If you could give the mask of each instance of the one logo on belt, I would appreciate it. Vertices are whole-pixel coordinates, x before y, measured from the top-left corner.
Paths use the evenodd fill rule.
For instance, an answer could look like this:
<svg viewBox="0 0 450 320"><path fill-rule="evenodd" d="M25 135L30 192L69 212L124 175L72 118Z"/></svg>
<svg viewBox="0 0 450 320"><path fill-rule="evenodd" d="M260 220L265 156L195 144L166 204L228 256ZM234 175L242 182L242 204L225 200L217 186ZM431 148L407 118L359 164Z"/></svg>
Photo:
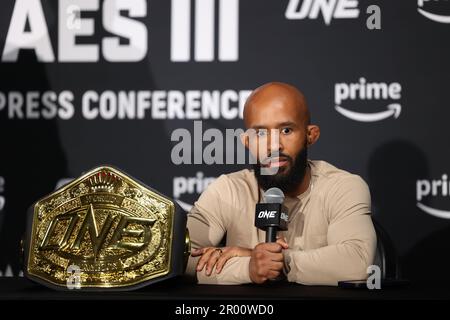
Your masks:
<svg viewBox="0 0 450 320"><path fill-rule="evenodd" d="M435 1L427 0L418 0L418 9L417 9L419 13L430 20L440 23L450 23L450 14L445 15L443 14L439 14L435 12L430 12L430 10L435 10L436 4L442 4L443 0L433 0ZM430 7L434 4L433 8ZM427 3L426 7L425 3ZM449 7L447 4L447 8ZM448 2L448 0L445 1Z"/></svg>
<svg viewBox="0 0 450 320"><path fill-rule="evenodd" d="M238 22L239 0L218 0L218 17L215 17L215 0L195 0L194 31L191 31L192 10L191 9L193 0L172 0L171 13L171 61L178 62L186 62L191 60L191 44L193 45L194 61L199 61L203 62L214 61L216 57L219 61L237 61L239 48L238 43L239 33ZM217 58L215 53L215 41L216 35L218 38ZM216 33L215 27L217 18L218 19L218 29Z"/></svg>
<svg viewBox="0 0 450 320"><path fill-rule="evenodd" d="M357 83L339 83L335 84L335 108L338 113L350 119L361 122L374 122L383 120L392 117L397 120L401 112L402 108L400 103L402 86L397 82L390 83L380 82L369 82L362 76ZM351 105L344 107L342 103L349 101L358 101L358 105L363 101L373 101L373 100L382 102L385 106L379 108L382 110L375 112L365 112L361 110L361 107L351 106Z"/></svg>
<svg viewBox="0 0 450 320"><path fill-rule="evenodd" d="M110 232L112 235L105 250L111 253L125 248L125 251L138 252L150 241L151 235L151 228L156 221L153 219L132 217L124 215L115 223L115 217L111 215L105 215L102 227L99 229L99 223L96 218L95 210L92 203L85 212L84 220L78 213L73 213L57 216L51 221L39 248L41 250L60 250L75 251L79 250L88 237L90 241L89 245L92 249L92 258L96 260L100 251L104 247L107 242L107 237ZM134 229L128 228L132 225L137 225L140 229ZM127 241L124 239L132 239L132 241ZM84 259L89 258L84 254ZM78 230L78 232L73 231Z"/></svg>

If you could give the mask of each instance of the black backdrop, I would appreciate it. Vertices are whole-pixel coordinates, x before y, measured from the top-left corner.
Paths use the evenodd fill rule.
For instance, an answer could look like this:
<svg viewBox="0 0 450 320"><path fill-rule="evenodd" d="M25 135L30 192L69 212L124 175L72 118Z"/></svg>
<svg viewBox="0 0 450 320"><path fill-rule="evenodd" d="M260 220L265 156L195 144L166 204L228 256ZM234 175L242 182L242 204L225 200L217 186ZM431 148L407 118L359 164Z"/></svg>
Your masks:
<svg viewBox="0 0 450 320"><path fill-rule="evenodd" d="M185 207L195 201L207 181L221 174L241 169L242 165L173 164L171 150L178 143L170 140L177 127L193 130L195 120L203 120L203 129L216 128L222 131L243 126L237 110L250 90L268 81L286 81L299 87L307 96L314 123L321 126L321 139L310 151L310 158L326 160L339 167L361 175L371 187L374 217L388 232L401 258L404 274L410 278L420 280L443 276L449 266L450 208L447 176L450 156L446 143L449 116L450 52L450 3L446 1L312 0L206 0L96 1L4 0L0 6L0 195L0 269L2 276L20 276L19 244L24 228L25 210L31 203L53 190L60 179L74 177L99 164L113 164L162 192L181 201ZM121 95L126 96L144 111L123 117L107 108ZM104 112L93 119L83 109L83 100L96 95L103 96ZM74 38L76 50L68 45L71 39L67 29L79 34L90 22L93 34ZM367 12L370 5L378 5L381 29L370 29L370 19L375 19L373 11ZM370 99L355 88L363 82L378 90ZM218 115L201 114L202 107L215 95L219 97L212 109ZM117 40L124 53L107 46L104 39ZM81 15L70 13L70 5L81 9ZM181 112L169 112L171 105L181 105ZM99 105L95 100L88 105L94 111ZM82 29L75 23L81 18ZM84 8L95 3L94 9Z"/></svg>

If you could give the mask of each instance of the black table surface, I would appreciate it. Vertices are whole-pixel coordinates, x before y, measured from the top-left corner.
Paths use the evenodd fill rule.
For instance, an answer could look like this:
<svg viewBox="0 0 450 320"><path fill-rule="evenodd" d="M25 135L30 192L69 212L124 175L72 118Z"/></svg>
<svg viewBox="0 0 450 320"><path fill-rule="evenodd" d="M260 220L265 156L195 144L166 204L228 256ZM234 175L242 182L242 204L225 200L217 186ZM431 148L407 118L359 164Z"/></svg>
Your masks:
<svg viewBox="0 0 450 320"><path fill-rule="evenodd" d="M173 301L190 300L305 300L331 299L336 300L349 299L379 300L402 299L450 299L450 289L444 286L437 288L415 286L411 284L405 287L393 288L383 288L379 290L357 289L346 289L337 287L319 286L306 286L294 283L278 282L260 285L255 284L226 286L222 285L202 285L191 283L182 278L175 278L158 283L133 291L109 292L88 292L80 290L64 291L56 291L35 283L25 278L0 278L0 300L125 300L169 300Z"/></svg>

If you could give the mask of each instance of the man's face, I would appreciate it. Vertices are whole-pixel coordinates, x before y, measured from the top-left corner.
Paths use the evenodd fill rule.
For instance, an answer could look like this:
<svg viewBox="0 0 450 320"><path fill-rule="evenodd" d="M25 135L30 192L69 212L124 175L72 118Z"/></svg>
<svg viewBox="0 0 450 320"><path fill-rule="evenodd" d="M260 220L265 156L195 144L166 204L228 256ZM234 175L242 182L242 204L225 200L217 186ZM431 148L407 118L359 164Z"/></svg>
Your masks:
<svg viewBox="0 0 450 320"><path fill-rule="evenodd" d="M252 155L257 159L257 163L254 167L256 176L261 187L265 189L272 187L278 187L285 192L291 192L300 184L305 174L307 158L306 132L307 126L300 110L290 99L282 98L284 99L261 99L253 103L258 103L258 105L253 107L247 112L245 121L248 129L248 147Z"/></svg>

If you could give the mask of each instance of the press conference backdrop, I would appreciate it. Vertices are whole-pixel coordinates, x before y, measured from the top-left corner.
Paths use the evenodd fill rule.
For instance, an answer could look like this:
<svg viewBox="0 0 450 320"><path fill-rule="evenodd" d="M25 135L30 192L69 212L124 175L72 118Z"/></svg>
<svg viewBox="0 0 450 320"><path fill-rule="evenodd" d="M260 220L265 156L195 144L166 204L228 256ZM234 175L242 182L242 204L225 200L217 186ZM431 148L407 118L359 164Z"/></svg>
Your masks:
<svg viewBox="0 0 450 320"><path fill-rule="evenodd" d="M450 1L308 0L59 0L3 0L0 5L0 271L2 277L21 276L19 241L24 232L26 210L30 204L52 191L61 179L79 176L83 172L102 163L114 165L178 201L187 210L215 177L247 166L226 164L226 151L216 154L216 163L206 163L201 154L214 139L204 135L207 129L218 129L224 135L227 129L242 128L242 106L251 90L267 81L284 81L299 87L307 96L313 122L321 126L321 138L309 151L310 159L322 159L363 177L370 186L373 204L373 217L388 233L401 258L403 275L416 281L426 281L433 277L445 281L449 265L450 239L450 152L447 145L450 114ZM177 132L184 128L191 132L192 155L182 164L174 163L172 155L181 141Z"/></svg>

